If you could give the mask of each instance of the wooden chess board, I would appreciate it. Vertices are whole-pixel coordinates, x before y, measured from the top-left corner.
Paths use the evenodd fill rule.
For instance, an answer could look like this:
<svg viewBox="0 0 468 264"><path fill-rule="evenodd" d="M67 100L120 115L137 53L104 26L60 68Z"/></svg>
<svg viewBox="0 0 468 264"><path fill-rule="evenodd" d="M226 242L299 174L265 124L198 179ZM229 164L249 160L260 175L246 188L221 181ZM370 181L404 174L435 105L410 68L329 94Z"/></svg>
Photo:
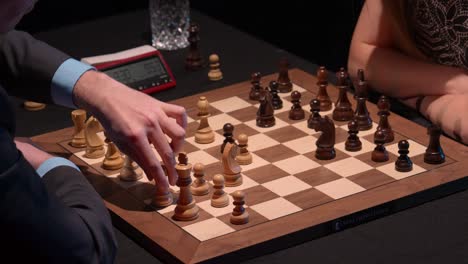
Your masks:
<svg viewBox="0 0 468 264"><path fill-rule="evenodd" d="M316 96L317 89L315 76L294 68L289 73L295 89L302 94L302 105L307 114L305 120L293 121L287 117L291 105L289 94L279 94L283 99L283 109L275 111L276 125L270 128L257 128L255 121L258 102L250 101L248 97L251 85L248 81L173 101L187 108L189 118L185 147L190 163L203 162L207 180L211 180L214 174L222 173L220 146L223 140L222 127L227 121L235 126L234 136L244 133L249 136L249 149L253 157L253 163L242 167L243 184L238 187L226 187L225 192L232 193L236 190L243 190L246 195L246 209L250 215L250 223L243 225L233 225L228 221L234 205L219 209L210 206L210 195L194 197L200 209L200 217L194 221L178 222L171 219L175 205L159 210L151 206L151 200L154 195L154 184L144 177L137 182L122 182L117 178L119 171L107 171L101 168L102 161L83 158L84 150L71 147L68 143L72 137L73 129L69 128L34 137L33 140L41 144L49 151L69 158L78 164L89 180L104 200L113 217L116 226L156 256L172 262L192 263L223 260L235 261L282 248L347 228L468 187L468 181L466 177L468 156L467 147L442 136L441 143L446 155L446 162L437 166L424 163L423 156L429 140L426 129L393 113L389 117L396 139L386 145L390 158L389 162L378 163L371 161L371 153L375 146L372 142L378 119L376 106L371 103L366 104L374 122L372 130L358 132L364 148L359 152L349 152L344 149L344 143L347 137L347 122L336 122L336 158L327 161L315 159L314 149L319 133L306 127L309 114L309 101ZM215 143L203 145L195 143L194 135L198 126L196 102L203 94L210 102L211 116L208 121L215 132ZM395 171L394 163L398 155L397 142L406 138L410 144L410 156L415 165L412 171L404 173ZM329 85L328 92L334 102L339 92L335 86ZM262 86L277 78L275 74L262 78ZM356 104L352 96L348 95L354 109ZM177 198L177 186L172 190ZM320 114L332 116L331 111Z"/></svg>

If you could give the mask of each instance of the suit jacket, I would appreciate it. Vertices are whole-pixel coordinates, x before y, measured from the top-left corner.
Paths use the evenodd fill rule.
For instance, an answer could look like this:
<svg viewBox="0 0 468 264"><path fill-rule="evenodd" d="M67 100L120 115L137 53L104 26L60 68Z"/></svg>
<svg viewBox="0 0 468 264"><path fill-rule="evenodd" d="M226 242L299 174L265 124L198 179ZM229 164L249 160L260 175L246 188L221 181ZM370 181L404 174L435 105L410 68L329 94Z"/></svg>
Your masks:
<svg viewBox="0 0 468 264"><path fill-rule="evenodd" d="M100 197L82 174L73 168L65 166L56 167L44 175L42 179L24 158L21 152L17 150L13 140L15 124L14 111L10 104L7 93L1 86L13 95L39 101L50 101L50 84L55 71L68 56L23 32L13 31L0 37L0 215L0 232L3 242L0 251L3 257L11 255L16 263L23 258L28 258L40 263L113 263L116 252L116 242L109 214ZM22 254L17 255L18 249Z"/></svg>

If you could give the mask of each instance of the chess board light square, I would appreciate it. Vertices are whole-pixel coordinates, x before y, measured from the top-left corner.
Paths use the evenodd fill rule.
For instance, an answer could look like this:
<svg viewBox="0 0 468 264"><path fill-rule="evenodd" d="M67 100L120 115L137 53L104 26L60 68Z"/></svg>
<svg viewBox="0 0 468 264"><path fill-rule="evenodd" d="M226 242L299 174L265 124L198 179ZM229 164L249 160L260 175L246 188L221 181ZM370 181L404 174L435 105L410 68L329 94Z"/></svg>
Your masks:
<svg viewBox="0 0 468 264"><path fill-rule="evenodd" d="M203 163L201 164L208 165L214 163L219 162L219 160L205 152L205 151L200 150L198 151L192 152L187 154L189 162L192 164L199 163Z"/></svg>
<svg viewBox="0 0 468 264"><path fill-rule="evenodd" d="M282 99L283 105L284 106L280 109L278 109L274 110L275 115L276 114L288 111L291 109L292 105L292 103L290 101ZM256 107L258 109L260 105L260 103L258 103L253 106Z"/></svg>
<svg viewBox="0 0 468 264"><path fill-rule="evenodd" d="M291 158L279 161L275 163L275 166L292 175L298 173L312 169L321 166L320 164L302 155L298 155Z"/></svg>
<svg viewBox="0 0 468 264"><path fill-rule="evenodd" d="M264 183L263 186L268 189L280 196L284 197L285 196L311 188L312 187L308 184L293 176L286 176L288 177L284 177L268 182Z"/></svg>
<svg viewBox="0 0 468 264"><path fill-rule="evenodd" d="M197 239L201 241L205 241L210 239L224 235L236 231L228 225L217 218L211 218L206 220L202 221L183 227L184 230L193 236Z"/></svg>
<svg viewBox="0 0 468 264"><path fill-rule="evenodd" d="M248 142L248 149L251 153L252 152L266 148L280 144L279 142L264 134L260 133L249 137Z"/></svg>
<svg viewBox="0 0 468 264"><path fill-rule="evenodd" d="M244 108L251 106L251 103L248 102L236 96L232 97L214 102L211 103L211 106L216 108L221 111L225 113L227 113Z"/></svg>
<svg viewBox="0 0 468 264"><path fill-rule="evenodd" d="M400 172L395 169L395 163L391 163L375 168L378 170L395 179L398 180L406 178L426 171L425 169L415 164L413 164L413 168L411 171L407 172Z"/></svg>
<svg viewBox="0 0 468 264"><path fill-rule="evenodd" d="M236 125L241 123L242 122L229 115L225 113L223 113L221 114L209 117L208 119L208 123L209 123L211 128L215 131L223 128L223 127L226 123L230 123L235 126Z"/></svg>
<svg viewBox="0 0 468 264"><path fill-rule="evenodd" d="M335 199L339 199L350 195L364 191L366 189L357 184L345 178L342 178L337 180L320 185L316 186L315 188L320 191L329 196Z"/></svg>
<svg viewBox="0 0 468 264"><path fill-rule="evenodd" d="M281 197L261 203L249 207L254 210L268 219L271 220L285 216L294 213L301 211L302 209L294 204Z"/></svg>
<svg viewBox="0 0 468 264"><path fill-rule="evenodd" d="M300 138L286 142L282 144L293 150L301 154L304 154L316 149L316 144L317 138L310 136L307 136Z"/></svg>
<svg viewBox="0 0 468 264"><path fill-rule="evenodd" d="M266 128L259 127L256 125L256 121L255 119L244 123L248 126L259 132L263 133L267 132L280 128L284 127L289 125L289 124L282 120L278 118L276 118L274 126ZM235 130L234 131L235 133Z"/></svg>
<svg viewBox="0 0 468 264"><path fill-rule="evenodd" d="M346 153L350 156L356 156L369 152L369 153L373 151L376 145L363 138L360 138L360 140L362 144L362 149L359 151L347 151L345 148L345 141L339 143L335 145L335 147L336 149Z"/></svg>
<svg viewBox="0 0 468 264"><path fill-rule="evenodd" d="M414 141L409 139L410 140L407 140L409 144L409 152L408 156L411 157L417 156L421 154L424 154L426 150L426 147ZM390 145L386 147L387 151L388 151L398 156L399 156L398 150L398 142L394 142L396 143Z"/></svg>
<svg viewBox="0 0 468 264"><path fill-rule="evenodd" d="M338 161L327 164L323 167L325 167L330 170L343 177L347 177L350 176L369 170L371 170L373 167L353 157L348 158L344 159Z"/></svg>
<svg viewBox="0 0 468 264"><path fill-rule="evenodd" d="M214 131L215 138L214 142L208 144L204 144L196 143L195 141L195 137L186 138L186 142L187 142L196 147L203 150L208 149L213 147L218 146L222 144L224 140L224 137L221 135L215 132Z"/></svg>
<svg viewBox="0 0 468 264"><path fill-rule="evenodd" d="M306 92L307 90L298 85L293 83L293 87L291 92L289 93L278 93L278 95L282 98L289 96L290 96L292 91L298 91L300 93Z"/></svg>
<svg viewBox="0 0 468 264"><path fill-rule="evenodd" d="M248 165L241 165L242 170L243 172L258 168L266 165L270 163L264 159L253 153L251 153L252 157L252 163Z"/></svg>

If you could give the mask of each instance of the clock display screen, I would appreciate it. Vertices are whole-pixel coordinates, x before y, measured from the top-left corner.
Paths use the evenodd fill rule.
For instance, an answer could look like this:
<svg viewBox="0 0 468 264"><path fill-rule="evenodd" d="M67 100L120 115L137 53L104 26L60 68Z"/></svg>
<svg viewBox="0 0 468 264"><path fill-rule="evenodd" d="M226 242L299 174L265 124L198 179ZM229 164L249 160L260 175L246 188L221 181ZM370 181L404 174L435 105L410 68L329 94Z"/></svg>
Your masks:
<svg viewBox="0 0 468 264"><path fill-rule="evenodd" d="M170 77L163 65L159 57L155 56L150 57L105 69L101 70L105 73L116 80L125 84L135 89L142 90L151 87L157 86L166 83L170 81Z"/></svg>

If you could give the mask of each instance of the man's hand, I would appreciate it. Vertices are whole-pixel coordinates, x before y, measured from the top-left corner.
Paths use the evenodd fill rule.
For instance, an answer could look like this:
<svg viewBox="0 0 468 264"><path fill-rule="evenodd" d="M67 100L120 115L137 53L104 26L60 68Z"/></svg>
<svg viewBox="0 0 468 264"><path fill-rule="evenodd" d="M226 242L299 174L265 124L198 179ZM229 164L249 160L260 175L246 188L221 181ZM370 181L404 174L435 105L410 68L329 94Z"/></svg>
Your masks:
<svg viewBox="0 0 468 264"><path fill-rule="evenodd" d="M17 149L21 151L26 160L30 163L35 170L37 170L41 164L47 160L48 159L53 157L53 156L45 152L34 146L30 140L22 138L15 138L15 142Z"/></svg>
<svg viewBox="0 0 468 264"><path fill-rule="evenodd" d="M177 173L175 169L175 153L181 151L184 142L187 120L185 108L159 101L141 92L132 89L114 80L103 73L88 71L79 79L73 90L75 103L81 108L85 109L98 119L106 130L107 136L124 152L140 165L150 180L155 179L159 191L168 191L168 181L160 163L150 145L152 143L166 166L170 184L175 185L177 178ZM165 135L171 139L170 143Z"/></svg>

